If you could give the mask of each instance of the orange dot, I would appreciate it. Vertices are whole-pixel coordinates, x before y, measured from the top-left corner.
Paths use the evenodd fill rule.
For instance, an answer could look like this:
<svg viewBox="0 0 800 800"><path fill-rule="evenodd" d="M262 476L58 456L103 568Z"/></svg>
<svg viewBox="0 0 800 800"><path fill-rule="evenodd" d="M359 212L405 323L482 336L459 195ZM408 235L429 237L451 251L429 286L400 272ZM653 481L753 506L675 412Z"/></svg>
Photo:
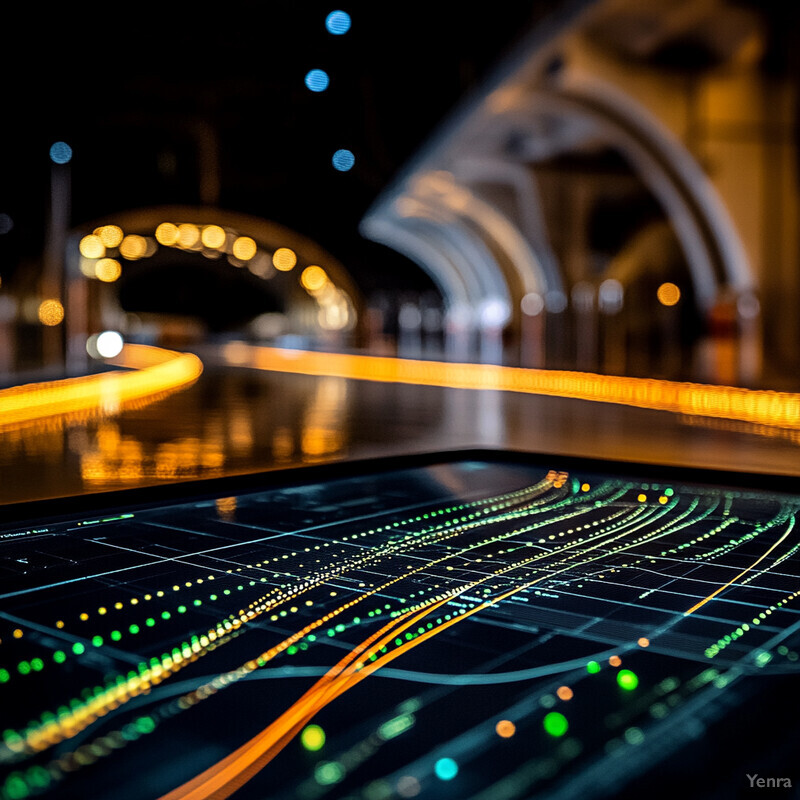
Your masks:
<svg viewBox="0 0 800 800"><path fill-rule="evenodd" d="M640 647L648 647L650 643L649 639L645 637L642 637L637 640Z"/></svg>
<svg viewBox="0 0 800 800"><path fill-rule="evenodd" d="M561 686L557 691L557 695L561 700L566 701L572 699L573 695L573 691L567 686Z"/></svg>
<svg viewBox="0 0 800 800"><path fill-rule="evenodd" d="M620 657L616 655L614 655L609 658L609 664L614 667L616 667L620 666L622 662Z"/></svg>
<svg viewBox="0 0 800 800"><path fill-rule="evenodd" d="M496 725L496 733L503 738L510 738L515 734L516 728L513 722L506 720L501 720Z"/></svg>

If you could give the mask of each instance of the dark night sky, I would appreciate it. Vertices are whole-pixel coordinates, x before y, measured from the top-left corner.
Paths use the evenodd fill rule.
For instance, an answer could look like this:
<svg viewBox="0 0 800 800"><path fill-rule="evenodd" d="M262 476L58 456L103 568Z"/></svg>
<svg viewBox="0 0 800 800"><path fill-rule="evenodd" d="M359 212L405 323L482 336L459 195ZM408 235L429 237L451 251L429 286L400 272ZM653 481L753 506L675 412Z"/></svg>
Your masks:
<svg viewBox="0 0 800 800"><path fill-rule="evenodd" d="M24 46L3 55L4 111L0 213L10 214L15 228L0 239L0 277L14 279L40 251L47 205L50 144L61 139L72 145L72 222L76 225L125 210L164 204L201 205L195 132L211 131L216 141L220 174L219 207L274 220L314 239L345 263L366 289L417 284L418 270L386 249L360 239L357 223L374 198L455 106L553 2L504 2L469 6L456 2L379 3L255 2L237 0L214 7L168 3L125 4L93 13L78 3L59 14L32 7L16 28ZM341 37L325 31L325 16L336 7L351 13L352 29ZM326 93L313 94L304 85L304 75L313 67L325 68L332 80ZM330 166L331 153L342 146L354 151L357 165L348 173L339 173Z"/></svg>

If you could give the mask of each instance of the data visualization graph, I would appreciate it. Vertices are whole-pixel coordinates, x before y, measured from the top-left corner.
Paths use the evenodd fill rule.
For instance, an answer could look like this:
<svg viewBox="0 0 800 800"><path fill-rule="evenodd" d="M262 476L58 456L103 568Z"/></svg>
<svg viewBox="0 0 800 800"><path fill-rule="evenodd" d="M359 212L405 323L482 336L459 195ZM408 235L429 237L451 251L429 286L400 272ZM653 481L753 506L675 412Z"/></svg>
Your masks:
<svg viewBox="0 0 800 800"><path fill-rule="evenodd" d="M800 647L800 541L796 521L800 500L776 479L744 479L520 454L480 453L335 466L78 500L51 515L30 516L35 506L0 527L0 797L111 798L117 800L235 798L386 800L411 797L498 800L534 797L635 797L653 786L699 797L731 797L753 786L754 776L797 786L792 745L800 728L793 713Z"/></svg>

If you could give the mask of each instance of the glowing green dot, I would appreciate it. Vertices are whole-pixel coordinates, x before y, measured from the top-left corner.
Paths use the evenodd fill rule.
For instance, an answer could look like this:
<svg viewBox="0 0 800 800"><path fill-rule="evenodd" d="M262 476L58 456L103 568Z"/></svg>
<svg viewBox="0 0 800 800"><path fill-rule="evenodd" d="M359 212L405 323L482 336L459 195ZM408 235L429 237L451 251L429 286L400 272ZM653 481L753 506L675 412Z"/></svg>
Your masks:
<svg viewBox="0 0 800 800"><path fill-rule="evenodd" d="M64 663L66 659L66 654L60 650L56 650L53 655L53 660L57 663Z"/></svg>
<svg viewBox="0 0 800 800"><path fill-rule="evenodd" d="M72 647L73 652L77 655L82 655L85 651L85 647L81 642L76 642Z"/></svg>
<svg viewBox="0 0 800 800"><path fill-rule="evenodd" d="M341 765L336 762L321 762L315 769L314 776L316 781L321 785L331 785L337 783L343 779L345 773Z"/></svg>
<svg viewBox="0 0 800 800"><path fill-rule="evenodd" d="M136 624L131 624L129 627L129 632L134 635L138 633L140 629L138 625Z"/></svg>
<svg viewBox="0 0 800 800"><path fill-rule="evenodd" d="M146 626L151 627L155 626L155 620L152 618L148 618L145 622Z"/></svg>
<svg viewBox="0 0 800 800"><path fill-rule="evenodd" d="M39 658L35 658L31 660L31 668L35 671L41 671L44 666L43 660Z"/></svg>
<svg viewBox="0 0 800 800"><path fill-rule="evenodd" d="M624 668L617 673L617 681L619 686L624 690L631 691L637 688L638 684L638 676L633 672Z"/></svg>
<svg viewBox="0 0 800 800"><path fill-rule="evenodd" d="M115 641L120 641L122 637L121 631L115 630L110 633L110 638Z"/></svg>
<svg viewBox="0 0 800 800"><path fill-rule="evenodd" d="M29 796L29 789L27 784L23 778L19 773L12 773L6 781L3 787L4 796L12 800L21 800Z"/></svg>
<svg viewBox="0 0 800 800"><path fill-rule="evenodd" d="M601 668L599 663L595 661L591 661L586 665L587 672L591 674L595 674L599 672Z"/></svg>
<svg viewBox="0 0 800 800"><path fill-rule="evenodd" d="M152 732L155 728L155 722L150 716L144 716L135 720L134 724L138 732L142 734L146 734Z"/></svg>
<svg viewBox="0 0 800 800"><path fill-rule="evenodd" d="M101 647L103 644L103 640L102 636L99 635L95 635L92 640L92 642L93 646L97 647Z"/></svg>
<svg viewBox="0 0 800 800"><path fill-rule="evenodd" d="M9 672L5 669L0 669L0 683L5 683L9 681L10 677L10 676Z"/></svg>
<svg viewBox="0 0 800 800"><path fill-rule="evenodd" d="M563 736L568 731L568 722L565 716L558 712L550 712L544 717L543 726L545 731L552 736L557 737Z"/></svg>
<svg viewBox="0 0 800 800"><path fill-rule="evenodd" d="M18 664L17 668L20 674L25 675L29 674L31 670L30 664L26 661L23 661Z"/></svg>
<svg viewBox="0 0 800 800"><path fill-rule="evenodd" d="M163 611L161 615L162 619L167 620L171 618L170 612L166 611Z"/></svg>
<svg viewBox="0 0 800 800"><path fill-rule="evenodd" d="M303 729L300 738L302 746L307 750L312 752L319 751L325 745L326 737L324 730L318 725L312 724Z"/></svg>
<svg viewBox="0 0 800 800"><path fill-rule="evenodd" d="M178 612L182 614L186 612L187 609L186 606L182 605L178 607Z"/></svg>

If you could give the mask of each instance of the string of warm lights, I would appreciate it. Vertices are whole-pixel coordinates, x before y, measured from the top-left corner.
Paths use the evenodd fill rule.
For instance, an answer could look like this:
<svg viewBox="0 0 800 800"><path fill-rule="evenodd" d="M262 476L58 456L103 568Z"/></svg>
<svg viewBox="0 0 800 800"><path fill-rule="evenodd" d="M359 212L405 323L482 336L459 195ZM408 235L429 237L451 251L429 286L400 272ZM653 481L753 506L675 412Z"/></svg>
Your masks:
<svg viewBox="0 0 800 800"><path fill-rule="evenodd" d="M46 382L27 384L0 390L0 430L14 429L30 423L56 418L79 417L96 413L104 414L115 413L124 408L159 399L168 393L185 388L195 382L202 372L202 362L196 356L144 345L126 344L118 356L108 362L127 369Z"/></svg>
<svg viewBox="0 0 800 800"><path fill-rule="evenodd" d="M624 405L694 416L729 419L775 427L800 428L800 394L726 386L607 375L574 371L533 369L486 364L444 362L377 356L295 350L249 345L237 342L225 346L224 357L229 364L271 371L364 380L480 390L493 390L553 396Z"/></svg>

